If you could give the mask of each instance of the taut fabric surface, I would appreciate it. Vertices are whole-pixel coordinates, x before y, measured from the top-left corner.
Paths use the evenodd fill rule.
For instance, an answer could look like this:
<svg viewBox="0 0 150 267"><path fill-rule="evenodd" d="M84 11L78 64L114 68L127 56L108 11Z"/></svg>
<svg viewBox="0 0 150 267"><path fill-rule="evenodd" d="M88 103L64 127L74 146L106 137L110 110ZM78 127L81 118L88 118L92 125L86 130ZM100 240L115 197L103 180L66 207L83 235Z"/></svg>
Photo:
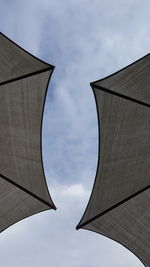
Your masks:
<svg viewBox="0 0 150 267"><path fill-rule="evenodd" d="M49 194L45 178L42 159L42 122L44 105L48 84L54 67L34 57L19 47L5 36L0 33L0 231L2 231L14 223L26 217L41 211L49 209L56 209Z"/></svg>
<svg viewBox="0 0 150 267"><path fill-rule="evenodd" d="M110 238L118 242L126 247L134 253L146 266L150 266L150 179L150 54L139 60L118 72L103 79L95 82L91 84L92 86L96 102L99 126L99 154L96 177L91 197L85 212L77 228L83 228L97 232Z"/></svg>

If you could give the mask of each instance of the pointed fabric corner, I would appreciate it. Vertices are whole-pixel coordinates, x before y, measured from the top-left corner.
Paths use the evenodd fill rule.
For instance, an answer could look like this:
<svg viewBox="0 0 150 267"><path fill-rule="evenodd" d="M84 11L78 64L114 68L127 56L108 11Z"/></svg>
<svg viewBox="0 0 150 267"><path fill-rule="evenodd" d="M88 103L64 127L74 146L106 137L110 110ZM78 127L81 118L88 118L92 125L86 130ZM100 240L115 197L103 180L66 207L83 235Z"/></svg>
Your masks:
<svg viewBox="0 0 150 267"><path fill-rule="evenodd" d="M38 59L27 52L13 42L1 33L0 36L0 232L2 231L11 225L29 216L48 209L55 209L55 207L50 196L46 182L44 173L42 157L42 123L45 100L49 82L54 67Z"/></svg>
<svg viewBox="0 0 150 267"><path fill-rule="evenodd" d="M150 56L149 54L123 69L105 78L91 84L94 93L97 109L99 129L99 152L96 176L91 196L85 212L77 228L82 228L99 233L118 242L135 254L141 260L145 266L150 266L150 172Z"/></svg>

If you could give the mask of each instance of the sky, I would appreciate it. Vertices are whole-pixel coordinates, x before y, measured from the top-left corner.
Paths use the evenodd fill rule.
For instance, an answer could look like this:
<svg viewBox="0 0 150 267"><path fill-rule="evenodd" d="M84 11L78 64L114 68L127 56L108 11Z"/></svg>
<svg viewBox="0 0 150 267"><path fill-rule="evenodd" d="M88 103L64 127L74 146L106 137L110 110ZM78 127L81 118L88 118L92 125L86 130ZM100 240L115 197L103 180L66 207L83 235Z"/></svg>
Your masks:
<svg viewBox="0 0 150 267"><path fill-rule="evenodd" d="M1 267L111 267L142 267L143 265L132 253L118 243L98 234L84 230L74 230L81 218L88 202L95 176L98 156L98 129L96 109L93 93L88 83L104 77L122 68L150 52L150 2L145 0L92 0L52 0L0 0L0 31L31 53L56 67L49 86L45 109L43 127L43 156L45 173L50 193L54 202L57 207L57 211L46 211L23 220L10 227L0 234L0 262Z"/></svg>

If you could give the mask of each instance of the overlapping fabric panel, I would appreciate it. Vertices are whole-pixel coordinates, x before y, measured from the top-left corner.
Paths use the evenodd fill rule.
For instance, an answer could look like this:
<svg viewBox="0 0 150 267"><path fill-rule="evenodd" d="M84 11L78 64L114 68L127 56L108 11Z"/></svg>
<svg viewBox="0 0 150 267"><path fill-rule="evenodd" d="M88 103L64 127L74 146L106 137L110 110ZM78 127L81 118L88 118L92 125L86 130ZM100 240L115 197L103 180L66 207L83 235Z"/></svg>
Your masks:
<svg viewBox="0 0 150 267"><path fill-rule="evenodd" d="M1 33L0 34L0 83L29 74L33 72L40 71L38 70L44 69L50 66L50 65L36 58L28 53L24 50L19 47L5 36Z"/></svg>
<svg viewBox="0 0 150 267"><path fill-rule="evenodd" d="M141 77L140 84L135 82L134 91L132 84L132 94L130 94L130 85L133 83L131 78L132 74L130 68L135 70L134 64L115 74L92 84L96 101L99 125L99 156L96 177L91 197L86 210L77 228L86 228L103 234L117 241L125 246L133 252L146 264L150 264L150 230L144 228L144 225L150 225L150 217L148 205L148 198L150 182L150 107L148 104L150 101L150 96L144 94L146 89L140 86L142 83L144 87L144 70L145 63L142 69L142 62L147 62L146 66L150 66L150 60L149 55L134 63L137 68L137 81ZM145 67L145 78L148 83L147 70ZM107 78L109 86L111 78L111 89L107 85ZM139 66L143 71L140 77ZM133 92L135 92L135 100L134 102ZM148 100L146 104L142 101ZM146 84L147 90L149 85ZM142 254L143 249L146 251ZM147 61L149 57L149 65ZM118 84L120 82L120 90ZM145 247L141 249L144 244Z"/></svg>
<svg viewBox="0 0 150 267"><path fill-rule="evenodd" d="M5 59L5 64L8 68L3 68L2 77L0 73L0 78L2 82L0 85L0 167L0 181L1 185L0 204L0 231L4 230L8 226L25 217L46 209L56 209L48 191L44 173L42 158L42 121L46 94L50 77L53 71L53 67L36 59L13 43L1 34L0 39L2 42L3 49L1 48L0 52L4 51L0 56L0 64L2 64L4 55L8 53L9 60ZM22 61L25 56L24 70L22 68ZM8 75L8 80L5 80L5 70ZM16 62L13 62L14 55L16 55ZM18 58L20 54L22 58ZM4 47L3 44L7 41ZM45 65L47 66L45 70ZM32 72L30 72L32 67Z"/></svg>

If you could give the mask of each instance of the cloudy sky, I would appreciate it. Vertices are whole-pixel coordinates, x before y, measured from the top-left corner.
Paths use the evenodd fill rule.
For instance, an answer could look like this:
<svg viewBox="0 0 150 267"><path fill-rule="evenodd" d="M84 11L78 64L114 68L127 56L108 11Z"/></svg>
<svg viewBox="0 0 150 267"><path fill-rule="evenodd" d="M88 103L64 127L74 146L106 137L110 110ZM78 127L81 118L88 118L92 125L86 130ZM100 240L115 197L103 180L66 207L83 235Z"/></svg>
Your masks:
<svg viewBox="0 0 150 267"><path fill-rule="evenodd" d="M116 71L150 52L150 2L146 0L92 0L0 0L0 30L28 51L56 67L51 80L45 108L43 134L43 154L46 177L51 195L58 211L47 211L36 215L15 224L0 234L0 266L5 267L114 267L143 267L142 263L130 252L119 244L97 234L83 230L76 231L75 227L78 223L84 211L89 198L95 175L97 160L98 132L95 102L89 83Z"/></svg>

